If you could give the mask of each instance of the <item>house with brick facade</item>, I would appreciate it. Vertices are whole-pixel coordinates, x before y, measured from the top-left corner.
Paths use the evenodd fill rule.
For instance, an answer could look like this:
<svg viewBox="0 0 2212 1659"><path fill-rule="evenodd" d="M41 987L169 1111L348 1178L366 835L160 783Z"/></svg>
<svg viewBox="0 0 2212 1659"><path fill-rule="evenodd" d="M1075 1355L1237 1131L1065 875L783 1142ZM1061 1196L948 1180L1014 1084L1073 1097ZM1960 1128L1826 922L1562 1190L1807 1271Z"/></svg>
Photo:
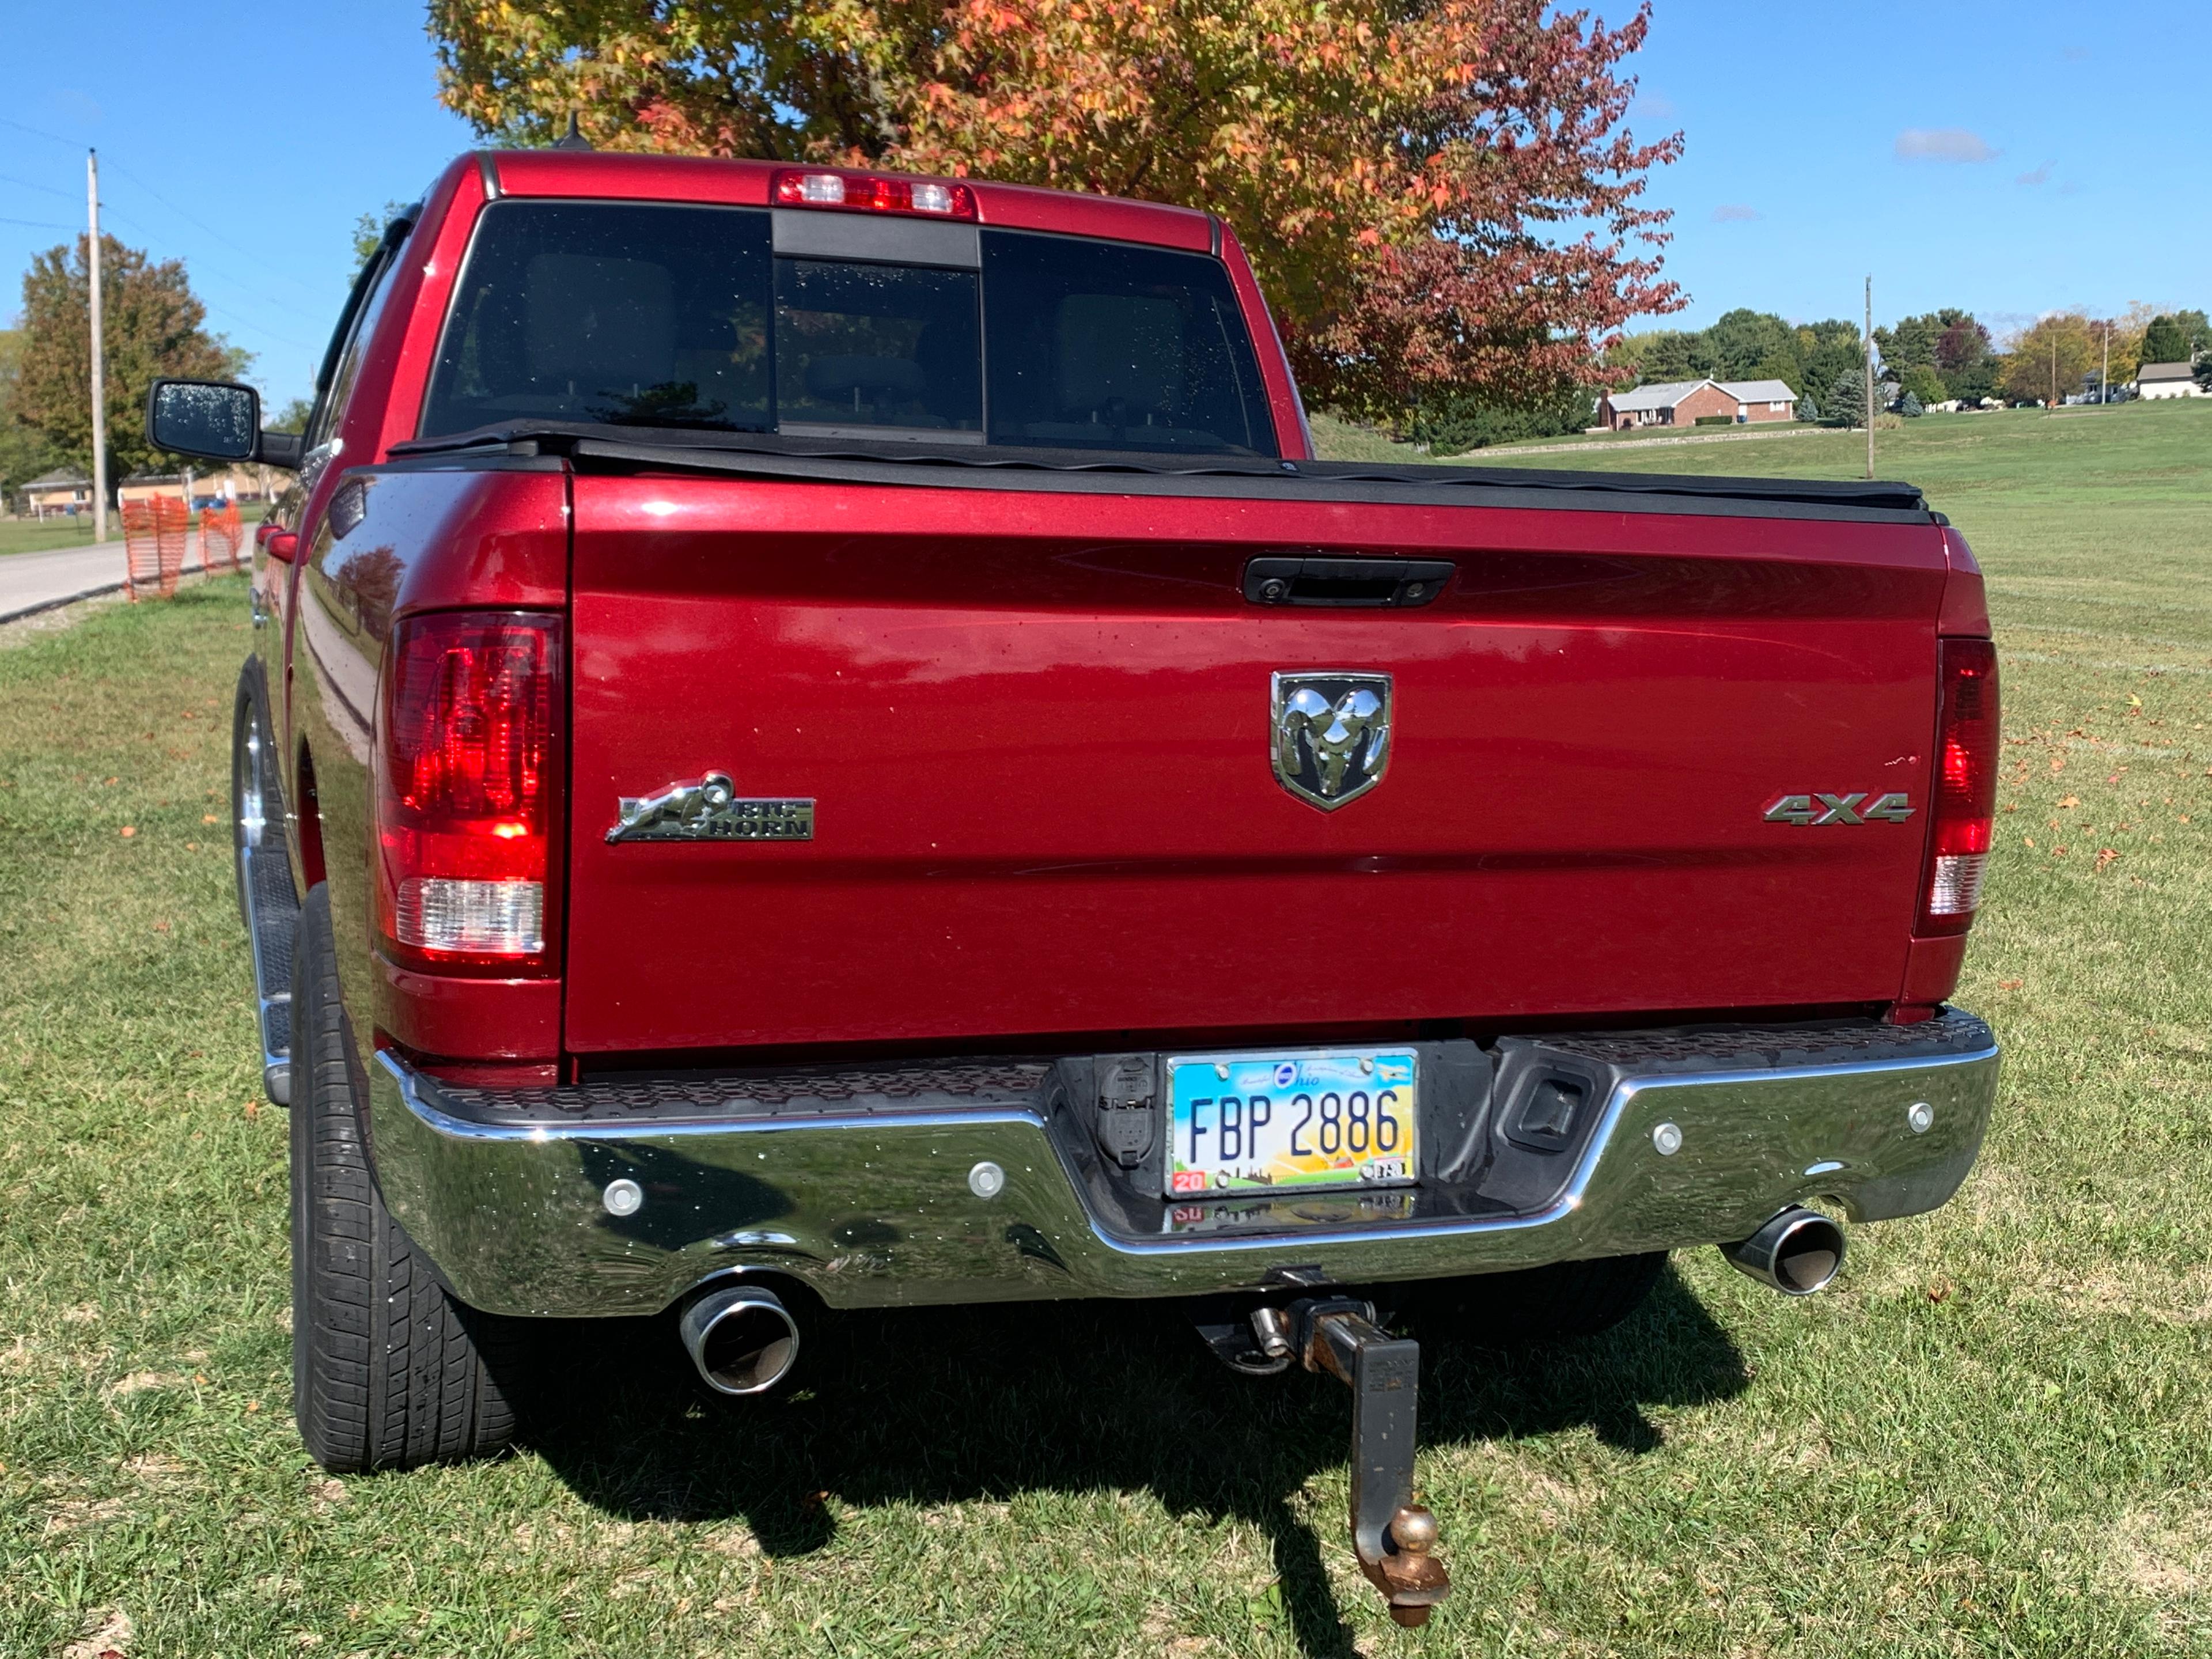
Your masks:
<svg viewBox="0 0 2212 1659"><path fill-rule="evenodd" d="M1793 420L1796 397L1785 382L1774 379L1722 382L1709 378L1693 381L1648 385L1626 392L1608 393L1599 401L1599 423L1612 429L1660 426L1692 427L1700 417L1723 417L1732 424Z"/></svg>

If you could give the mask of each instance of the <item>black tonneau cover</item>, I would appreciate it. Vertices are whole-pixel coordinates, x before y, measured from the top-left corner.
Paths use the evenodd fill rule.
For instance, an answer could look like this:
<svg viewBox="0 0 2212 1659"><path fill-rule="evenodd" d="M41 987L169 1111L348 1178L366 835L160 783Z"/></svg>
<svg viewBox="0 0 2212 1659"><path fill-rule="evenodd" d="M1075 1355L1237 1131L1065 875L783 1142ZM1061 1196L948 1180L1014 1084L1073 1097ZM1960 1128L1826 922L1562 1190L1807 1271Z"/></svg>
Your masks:
<svg viewBox="0 0 2212 1659"><path fill-rule="evenodd" d="M1419 505L1461 505L1929 524L1937 522L1917 487L1901 483L1710 477L1429 464L1401 468L1358 463L944 444L927 441L812 441L770 434L618 428L542 421L510 422L393 446L394 458L457 459L492 452L566 454L582 471L687 470L757 478L1038 492L1249 499L1259 494L1286 499Z"/></svg>

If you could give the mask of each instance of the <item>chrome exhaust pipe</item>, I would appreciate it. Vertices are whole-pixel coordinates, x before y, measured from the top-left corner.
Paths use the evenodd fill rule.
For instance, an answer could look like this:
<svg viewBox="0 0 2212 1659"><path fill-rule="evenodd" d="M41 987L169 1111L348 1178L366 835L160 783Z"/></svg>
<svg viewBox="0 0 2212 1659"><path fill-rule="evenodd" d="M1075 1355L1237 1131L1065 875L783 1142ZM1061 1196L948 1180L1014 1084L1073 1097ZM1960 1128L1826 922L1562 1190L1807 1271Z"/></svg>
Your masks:
<svg viewBox="0 0 2212 1659"><path fill-rule="evenodd" d="M737 1284L708 1291L691 1302L681 1317L679 1330L685 1349L704 1382L719 1393L736 1396L757 1395L771 1389L788 1373L799 1351L799 1329L791 1313L773 1292L760 1285Z"/></svg>
<svg viewBox="0 0 2212 1659"><path fill-rule="evenodd" d="M1745 1274L1789 1296L1807 1296L1822 1290L1832 1280L1845 1259L1845 1241L1843 1228L1828 1216L1794 1205L1779 1212L1746 1240L1718 1247L1726 1259Z"/></svg>

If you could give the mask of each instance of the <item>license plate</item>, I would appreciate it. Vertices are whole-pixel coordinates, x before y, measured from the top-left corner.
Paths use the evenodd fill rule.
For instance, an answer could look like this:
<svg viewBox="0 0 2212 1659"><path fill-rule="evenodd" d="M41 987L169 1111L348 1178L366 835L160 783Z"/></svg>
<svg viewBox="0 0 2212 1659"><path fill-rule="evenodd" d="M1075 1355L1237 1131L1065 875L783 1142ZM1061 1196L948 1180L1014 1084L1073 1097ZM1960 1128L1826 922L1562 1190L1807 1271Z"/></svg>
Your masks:
<svg viewBox="0 0 2212 1659"><path fill-rule="evenodd" d="M1206 1194L1411 1184L1417 1169L1417 1063L1410 1049L1354 1049L1172 1057L1167 1060L1169 1144L1164 1196L1172 1199Z"/></svg>

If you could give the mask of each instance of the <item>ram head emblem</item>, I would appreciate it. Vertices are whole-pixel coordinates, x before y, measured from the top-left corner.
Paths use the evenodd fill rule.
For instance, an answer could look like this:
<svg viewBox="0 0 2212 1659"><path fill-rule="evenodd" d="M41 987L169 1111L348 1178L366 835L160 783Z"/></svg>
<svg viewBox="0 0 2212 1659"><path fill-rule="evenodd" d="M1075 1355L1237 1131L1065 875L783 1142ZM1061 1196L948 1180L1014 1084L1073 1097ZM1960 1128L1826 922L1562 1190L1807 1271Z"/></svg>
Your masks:
<svg viewBox="0 0 2212 1659"><path fill-rule="evenodd" d="M1279 782L1293 795L1323 811L1334 811L1376 787L1387 767L1392 712L1392 678L1388 674L1347 672L1277 673L1272 677L1273 769Z"/></svg>

